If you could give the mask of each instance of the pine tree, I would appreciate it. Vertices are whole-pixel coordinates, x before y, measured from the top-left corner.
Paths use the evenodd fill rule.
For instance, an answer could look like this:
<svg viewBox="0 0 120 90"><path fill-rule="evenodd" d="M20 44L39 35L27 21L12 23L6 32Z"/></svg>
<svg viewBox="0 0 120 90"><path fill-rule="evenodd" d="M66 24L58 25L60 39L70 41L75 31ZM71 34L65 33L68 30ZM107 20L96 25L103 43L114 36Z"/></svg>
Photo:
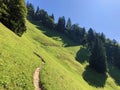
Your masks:
<svg viewBox="0 0 120 90"><path fill-rule="evenodd" d="M6 15L4 14L8 15L7 10L8 9L6 5L5 6L5 2L2 1L4 0L0 0L0 20L1 22L1 17L2 19L3 15Z"/></svg>
<svg viewBox="0 0 120 90"><path fill-rule="evenodd" d="M34 18L33 19L37 21L38 21L42 20L40 18L40 9L41 8L37 7L36 12L34 14ZM31 15L31 17L32 17L32 16Z"/></svg>
<svg viewBox="0 0 120 90"><path fill-rule="evenodd" d="M0 21L14 32L18 35L21 36L26 30L25 22L26 14L26 9L24 0L3 0L2 3L4 4L3 7L3 8L5 12L2 12L2 14L0 20Z"/></svg>
<svg viewBox="0 0 120 90"><path fill-rule="evenodd" d="M69 17L66 25L66 29L68 30L71 30L72 23L70 18Z"/></svg>
<svg viewBox="0 0 120 90"><path fill-rule="evenodd" d="M53 13L50 17L52 20L53 18L53 22L55 20L54 15Z"/></svg>
<svg viewBox="0 0 120 90"><path fill-rule="evenodd" d="M107 62L106 64L107 60L105 48L102 42L99 38L96 38L94 46L92 50L91 55L89 59L89 63L90 67L95 69L97 72L104 73L107 71Z"/></svg>
<svg viewBox="0 0 120 90"><path fill-rule="evenodd" d="M34 17L35 11L34 7L31 3L27 2L27 7L28 15L32 17L33 19ZM37 10L38 12L38 7Z"/></svg>
<svg viewBox="0 0 120 90"><path fill-rule="evenodd" d="M92 28L90 28L87 35L87 40L88 46L90 50L93 48L95 39L96 37L95 38L95 33Z"/></svg>
<svg viewBox="0 0 120 90"><path fill-rule="evenodd" d="M111 55L112 53L111 57L112 57L113 64L119 68L120 68L120 47L118 43L114 40L113 43L112 48L111 51L112 49ZM114 41L115 41L115 42L114 43Z"/></svg>
<svg viewBox="0 0 120 90"><path fill-rule="evenodd" d="M106 39L106 38L104 34L105 33L101 33L100 38L101 39L104 44Z"/></svg>
<svg viewBox="0 0 120 90"><path fill-rule="evenodd" d="M56 29L60 32L64 33L65 29L65 25L66 23L64 15L63 17L60 17L57 24Z"/></svg>

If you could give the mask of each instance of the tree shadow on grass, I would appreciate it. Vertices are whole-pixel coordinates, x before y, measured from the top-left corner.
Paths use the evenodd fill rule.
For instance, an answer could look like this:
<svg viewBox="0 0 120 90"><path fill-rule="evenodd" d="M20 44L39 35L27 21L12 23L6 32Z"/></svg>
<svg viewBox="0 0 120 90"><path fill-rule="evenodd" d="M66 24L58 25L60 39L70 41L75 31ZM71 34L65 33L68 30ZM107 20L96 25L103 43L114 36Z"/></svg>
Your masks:
<svg viewBox="0 0 120 90"><path fill-rule="evenodd" d="M72 40L68 37L67 36L65 33L61 33L56 30L52 30L44 27L39 21L34 21L32 18L28 17L27 18L31 23L36 25L36 29L37 28L43 32L43 33L49 37L50 37L55 40L58 41L62 41L63 42L63 46L66 47L72 46L76 46L81 45L77 43Z"/></svg>
<svg viewBox="0 0 120 90"><path fill-rule="evenodd" d="M87 66L82 76L83 76L83 78L89 85L97 87L104 87L108 76L105 74L98 73L94 70L88 66Z"/></svg>
<svg viewBox="0 0 120 90"><path fill-rule="evenodd" d="M120 70L116 67L115 67L112 65L108 65L109 71L108 72L110 75L114 80L117 85L120 85Z"/></svg>
<svg viewBox="0 0 120 90"><path fill-rule="evenodd" d="M88 49L84 47L81 47L79 51L77 52L76 57L75 57L78 62L83 63L86 61L88 61L90 53Z"/></svg>
<svg viewBox="0 0 120 90"><path fill-rule="evenodd" d="M42 30L43 33L49 37L50 37L55 40L58 41L59 41L63 42L63 46L66 47L72 46L76 46L81 45L77 43L70 39L65 33L61 33L56 30L52 30L44 27L42 26L37 26L38 29Z"/></svg>

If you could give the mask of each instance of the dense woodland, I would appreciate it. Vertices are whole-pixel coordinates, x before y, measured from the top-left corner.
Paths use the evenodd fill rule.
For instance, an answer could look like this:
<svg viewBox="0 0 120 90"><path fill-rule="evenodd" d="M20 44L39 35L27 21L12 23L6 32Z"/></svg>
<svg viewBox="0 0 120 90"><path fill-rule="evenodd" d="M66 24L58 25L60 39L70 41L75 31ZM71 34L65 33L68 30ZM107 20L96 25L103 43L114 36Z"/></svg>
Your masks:
<svg viewBox="0 0 120 90"><path fill-rule="evenodd" d="M52 31L53 30L55 30L65 35L70 38L73 42L77 43L77 45L82 45L88 48L91 54L90 53L89 60L89 65L90 67L95 69L98 72L103 73L107 72L107 64L111 64L116 66L116 67L120 68L120 47L116 40L111 40L105 37L104 33L99 33L95 32L91 27L87 32L86 29L83 27L81 27L77 24L72 24L72 22L70 18L68 18L67 22L64 16L60 17L59 18L57 23L55 23L54 16L54 14L50 15L44 10L39 7L35 10L33 5L31 3L27 3L26 8L25 5L24 0L1 0L0 3L0 22L1 22L6 26L9 28L18 35L21 36L26 30L25 22L26 14L27 12L28 16L28 17L32 18L32 20L39 22L39 24L47 28ZM26 9L27 6L27 11Z"/></svg>

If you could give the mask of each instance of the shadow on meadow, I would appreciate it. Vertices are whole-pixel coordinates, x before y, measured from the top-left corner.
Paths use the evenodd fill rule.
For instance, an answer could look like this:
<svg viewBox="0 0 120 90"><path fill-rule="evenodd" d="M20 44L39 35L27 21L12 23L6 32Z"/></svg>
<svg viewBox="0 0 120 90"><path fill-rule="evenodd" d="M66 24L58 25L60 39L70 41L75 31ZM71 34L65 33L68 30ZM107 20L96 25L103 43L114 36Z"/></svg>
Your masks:
<svg viewBox="0 0 120 90"><path fill-rule="evenodd" d="M90 53L88 49L84 47L81 47L79 51L76 53L76 57L75 57L78 62L83 63L86 61L88 61Z"/></svg>
<svg viewBox="0 0 120 90"><path fill-rule="evenodd" d="M68 37L65 36L68 36L64 33L61 33L56 30L53 30L46 28L42 25L41 25L39 21L35 21L33 20L29 17L26 18L33 24L36 25L36 28L40 29L43 33L49 37L50 37L55 40L58 41L62 41L63 43L62 47L63 45L65 47L74 46L78 46L81 45L77 43L72 40Z"/></svg>
<svg viewBox="0 0 120 90"><path fill-rule="evenodd" d="M44 27L39 23L41 22L34 21L30 18L28 16L28 20L33 24L36 25L36 28L40 29L44 34L48 36L57 41L61 41L63 42L63 46L65 47L74 46L78 46L81 44L78 44L72 41L70 38L66 37L66 34L60 33L56 30L51 30ZM103 74L97 73L95 70L91 69L88 65L82 75L84 80L90 85L92 86L99 87L104 87L108 76L105 74ZM76 57L75 57L78 62L80 63L84 63L84 62L89 60L90 53L88 49L83 47L81 48L80 49L76 54ZM117 85L120 85L120 70L115 67L111 67L114 65L109 65L108 67L109 71L108 72L110 75L114 80Z"/></svg>
<svg viewBox="0 0 120 90"><path fill-rule="evenodd" d="M109 71L108 72L109 74L114 80L117 85L120 85L120 70L112 65L109 64L108 67Z"/></svg>
<svg viewBox="0 0 120 90"><path fill-rule="evenodd" d="M96 87L104 87L108 76L105 74L97 73L95 70L91 69L88 65L82 75L84 80L90 85Z"/></svg>
<svg viewBox="0 0 120 90"><path fill-rule="evenodd" d="M43 33L49 37L50 37L55 40L58 41L64 42L62 43L64 44L61 46L67 47L74 46L78 46L81 45L73 41L68 37L67 36L65 33L61 33L56 30L51 30L46 28L42 26L37 26L38 29L42 30Z"/></svg>

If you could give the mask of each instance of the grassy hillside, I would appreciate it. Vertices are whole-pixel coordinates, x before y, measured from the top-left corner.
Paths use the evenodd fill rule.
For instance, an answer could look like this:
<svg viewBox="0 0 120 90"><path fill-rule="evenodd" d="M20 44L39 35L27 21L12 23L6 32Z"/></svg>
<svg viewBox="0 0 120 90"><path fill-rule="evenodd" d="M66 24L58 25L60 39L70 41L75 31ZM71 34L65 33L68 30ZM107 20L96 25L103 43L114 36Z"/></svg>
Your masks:
<svg viewBox="0 0 120 90"><path fill-rule="evenodd" d="M120 70L118 70L114 67L109 66L109 73L106 75L101 74L97 73L93 70L86 66L88 65L88 64L86 60L88 59L88 54L89 54L85 47L80 46L76 46L76 44L71 41L64 35L59 34L55 31L51 31L46 29L40 29L41 27L34 25L27 21L27 32L21 37L16 36L14 33L9 30L3 25L0 22L0 90L34 90L33 81L33 74L35 69L40 66L41 62L40 58L34 54L34 52L40 55L45 61L46 62L42 69L40 73L40 79L42 84L45 89L50 90L120 90L119 84L120 74ZM80 63L75 60L79 58L80 58Z"/></svg>

